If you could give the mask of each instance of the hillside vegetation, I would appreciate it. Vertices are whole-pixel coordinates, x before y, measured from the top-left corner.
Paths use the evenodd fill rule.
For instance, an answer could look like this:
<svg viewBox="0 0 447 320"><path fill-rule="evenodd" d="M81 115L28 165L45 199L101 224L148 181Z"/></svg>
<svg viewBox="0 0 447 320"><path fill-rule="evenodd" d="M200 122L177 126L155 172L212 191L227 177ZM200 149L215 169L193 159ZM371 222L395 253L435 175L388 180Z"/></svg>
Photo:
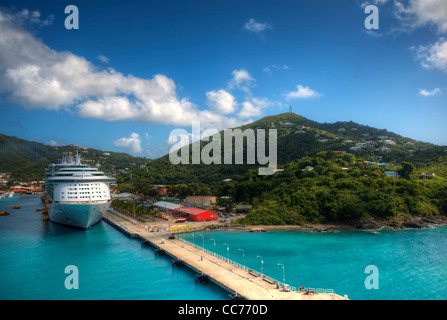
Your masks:
<svg viewBox="0 0 447 320"><path fill-rule="evenodd" d="M331 124L322 124L292 113L286 113L267 117L239 128L243 131L247 129L254 129L277 130L277 154L278 166L281 167L290 162L306 156L312 156L322 151L345 151L367 159L388 162L400 163L406 161L410 162L420 168L438 164L440 158L446 155L446 147L438 146L428 143L420 142L400 136L383 129L378 129L350 122L339 122ZM245 172L250 169L257 169L260 165L238 164L227 165L223 164L179 164L175 165L170 162L168 154L158 159L151 161L147 168L142 169L136 168L129 173L120 175L117 180L121 183L152 184L218 183L224 180ZM355 147L357 143L370 143L356 152L349 149ZM221 146L222 160L224 155L224 144L222 141ZM247 146L244 142L243 154L245 159ZM265 139L268 155L268 133ZM389 148L390 152L381 151L382 147ZM201 141L202 150L208 142ZM190 147L190 161L192 151ZM222 131L219 136L224 136Z"/></svg>
<svg viewBox="0 0 447 320"><path fill-rule="evenodd" d="M285 166L283 172L278 172L272 176L259 176L256 171L250 171L243 175L237 177L226 186L226 192L232 195L236 201L246 201L253 204L254 208L242 222L249 224L263 224L267 225L341 222L350 224L367 219L387 220L390 225L396 219L410 220L412 216L428 217L434 217L447 214L447 184L443 178L437 177L430 181L418 179L417 174L411 175L407 179L387 177L383 169L377 166L368 164L365 160L349 154L341 155L330 151L318 153L314 156L293 161Z"/></svg>
<svg viewBox="0 0 447 320"><path fill-rule="evenodd" d="M36 181L43 180L45 172L52 161L59 162L62 158L63 152L70 152L74 153L78 150L85 163L92 165L100 164L102 170L109 173L113 171L118 173L126 168L130 169L149 162L149 159L134 157L124 153L106 152L99 150L88 148L77 148L73 145L65 146L57 146L57 147L0 134L0 172L7 173L11 173L13 181Z"/></svg>

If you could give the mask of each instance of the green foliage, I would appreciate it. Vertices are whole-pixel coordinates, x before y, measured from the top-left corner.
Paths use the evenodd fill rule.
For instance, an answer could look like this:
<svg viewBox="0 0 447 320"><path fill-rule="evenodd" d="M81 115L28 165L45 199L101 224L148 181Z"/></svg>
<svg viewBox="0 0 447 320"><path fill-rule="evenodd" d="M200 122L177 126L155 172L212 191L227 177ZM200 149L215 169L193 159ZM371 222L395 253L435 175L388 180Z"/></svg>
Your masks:
<svg viewBox="0 0 447 320"><path fill-rule="evenodd" d="M229 191L237 201L246 201L251 202L255 205L253 210L243 219L241 223L254 224L288 224L342 222L346 223L353 222L366 218L390 219L402 213L413 215L427 216L447 213L447 187L444 182L439 189L439 182L429 181L409 180L386 177L383 170L376 166L368 166L363 159L352 157L346 162L346 155L339 155L328 152L322 152L313 157L306 157L292 162L286 165L283 172L279 172L272 176L258 176L256 171L250 171L243 175L237 176L229 185ZM310 165L315 165L314 170L310 171L302 170ZM343 172L342 168L348 168L347 172ZM407 169L413 166L408 164Z"/></svg>
<svg viewBox="0 0 447 320"><path fill-rule="evenodd" d="M399 175L406 179L410 179L410 175L416 170L416 167L411 163L407 162L403 162L402 165L402 169L401 169L398 171Z"/></svg>
<svg viewBox="0 0 447 320"><path fill-rule="evenodd" d="M65 146L52 146L36 142L21 139L0 134L0 172L7 172L12 174L12 179L16 181L36 181L43 180L48 166L51 162L59 162L62 158L63 152L70 152L74 153L77 148L86 164L92 165L101 164L100 168L107 173L119 172L126 168L130 169L149 162L150 160L143 158L133 157L127 154L123 153L108 152L106 156L104 151L89 148L80 150L73 145Z"/></svg>
<svg viewBox="0 0 447 320"><path fill-rule="evenodd" d="M235 206L234 199L233 199L230 197L218 197L216 201L216 205L219 207L221 207L225 208L225 212L231 212Z"/></svg>

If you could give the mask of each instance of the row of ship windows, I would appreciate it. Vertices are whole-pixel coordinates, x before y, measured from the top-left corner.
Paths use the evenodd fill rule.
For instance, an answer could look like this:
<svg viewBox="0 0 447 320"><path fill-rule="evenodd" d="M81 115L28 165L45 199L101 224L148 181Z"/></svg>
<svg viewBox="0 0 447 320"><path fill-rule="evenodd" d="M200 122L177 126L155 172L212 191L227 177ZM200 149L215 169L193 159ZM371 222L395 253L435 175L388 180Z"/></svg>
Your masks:
<svg viewBox="0 0 447 320"><path fill-rule="evenodd" d="M91 192L79 192L79 194L101 194L101 191L93 191ZM78 192L67 192L67 194L76 194L77 196ZM102 193L106 193L106 191L102 191ZM65 194L63 193L65 192L61 192L61 195Z"/></svg>
<svg viewBox="0 0 447 320"><path fill-rule="evenodd" d="M95 198L95 196L79 196L80 197L76 196L69 196L66 198L71 199L86 198ZM98 198L104 198L101 196L96 196ZM63 199L66 197L62 196L61 199ZM105 196L104 197L105 199Z"/></svg>

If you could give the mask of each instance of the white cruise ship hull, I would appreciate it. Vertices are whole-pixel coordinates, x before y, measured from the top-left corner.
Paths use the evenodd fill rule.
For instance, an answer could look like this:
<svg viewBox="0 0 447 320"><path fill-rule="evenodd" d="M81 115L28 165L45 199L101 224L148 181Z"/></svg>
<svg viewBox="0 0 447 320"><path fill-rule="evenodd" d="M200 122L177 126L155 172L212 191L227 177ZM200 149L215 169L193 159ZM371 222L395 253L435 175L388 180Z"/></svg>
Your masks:
<svg viewBox="0 0 447 320"><path fill-rule="evenodd" d="M110 206L110 202L88 203L61 203L53 202L49 211L49 216L51 221L62 224L74 227L85 229L89 228L98 222L102 219L103 215Z"/></svg>

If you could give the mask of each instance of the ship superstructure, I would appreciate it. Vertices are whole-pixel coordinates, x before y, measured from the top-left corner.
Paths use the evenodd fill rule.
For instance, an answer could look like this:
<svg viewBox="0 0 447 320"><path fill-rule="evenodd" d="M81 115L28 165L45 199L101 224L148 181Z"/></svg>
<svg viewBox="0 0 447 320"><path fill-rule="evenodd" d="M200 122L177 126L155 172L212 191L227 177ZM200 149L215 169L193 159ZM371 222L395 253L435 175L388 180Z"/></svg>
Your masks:
<svg viewBox="0 0 447 320"><path fill-rule="evenodd" d="M101 220L103 214L109 207L111 203L111 197L109 185L115 182L114 178L107 177L104 173L96 168L81 163L81 159L78 153L73 157L72 153L64 153L61 163L51 163L45 177L45 184L44 189L46 198L51 200L51 206L49 212L50 220L59 223L75 227L86 229L90 227Z"/></svg>

